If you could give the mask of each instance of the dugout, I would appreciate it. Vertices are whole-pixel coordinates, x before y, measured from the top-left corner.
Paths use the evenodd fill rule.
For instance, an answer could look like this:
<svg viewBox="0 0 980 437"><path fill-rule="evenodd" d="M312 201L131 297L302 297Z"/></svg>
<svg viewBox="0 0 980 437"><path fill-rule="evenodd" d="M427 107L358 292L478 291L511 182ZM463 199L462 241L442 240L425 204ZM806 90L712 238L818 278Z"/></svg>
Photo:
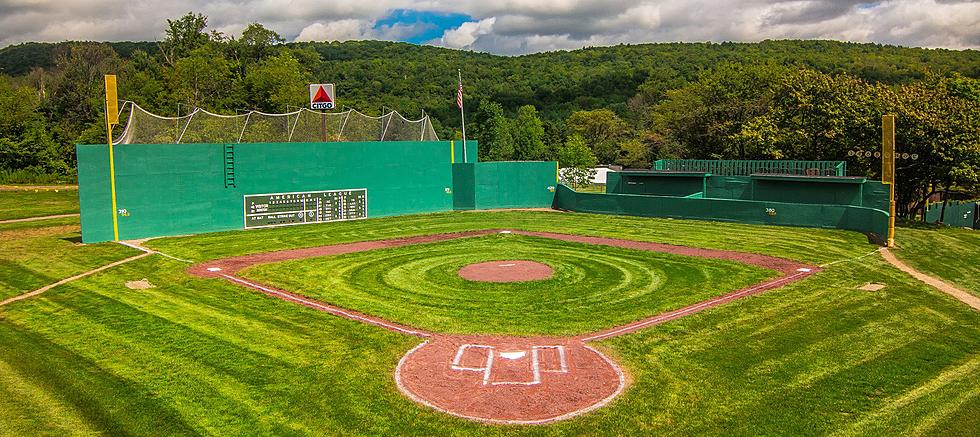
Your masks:
<svg viewBox="0 0 980 437"><path fill-rule="evenodd" d="M582 212L726 221L749 223L845 229L866 233L878 242L887 234L889 195L887 185L861 177L849 177L836 174L844 166L822 161L798 163L789 162L753 161L743 164L731 161L679 160L674 166L661 161L656 167L673 169L661 170L610 172L607 176L606 193L580 193L563 186L558 188L554 208ZM783 173L730 174L742 171L766 170L767 166ZM718 169L728 174L716 175L704 169Z"/></svg>

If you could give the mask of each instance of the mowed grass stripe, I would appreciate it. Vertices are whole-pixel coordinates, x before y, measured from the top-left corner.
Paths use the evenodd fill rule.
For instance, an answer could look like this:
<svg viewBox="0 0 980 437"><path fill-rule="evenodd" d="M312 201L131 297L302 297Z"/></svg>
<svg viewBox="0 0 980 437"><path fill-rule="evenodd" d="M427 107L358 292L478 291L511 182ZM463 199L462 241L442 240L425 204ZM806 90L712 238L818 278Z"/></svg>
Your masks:
<svg viewBox="0 0 980 437"><path fill-rule="evenodd" d="M26 435L34 433L50 433L71 431L82 434L94 434L95 430L88 428L83 418L72 408L52 396L51 392L20 373L6 362L0 361L0 411L8 412L7 414L0 412L0 435Z"/></svg>
<svg viewBox="0 0 980 437"><path fill-rule="evenodd" d="M316 427L300 426L296 419L323 410L350 397L352 410L363 407L358 380L390 371L402 353L417 344L416 340L245 291L232 285L226 286L240 297L226 303L241 315L239 323L255 323L251 316L277 314L280 320L294 320L294 324L267 321L262 332L249 335L231 328L222 338L208 334L215 321L186 319L171 311L171 299L194 299L193 293L182 296L145 290L127 290L122 285L127 278L151 272L147 279L156 284L183 275L184 264L157 258L144 264L121 267L76 283L84 288L60 287L52 291L52 296L21 303L0 313L7 323L35 326L39 334L98 366L106 378L139 381L140 387L152 392L151 397L173 407L182 422L193 423L197 433L226 433L254 432L274 434L293 432L312 434L324 429L343 429L345 422L334 417L318 418ZM381 386L369 399L390 397L411 407L411 402L402 398L386 378L364 382ZM265 345L265 354L256 354L239 342ZM140 307L124 303L140 292L146 302ZM206 301L223 299L201 289L198 293ZM16 309L28 306L44 309L29 312L27 317ZM53 317L71 322L50 324L38 320ZM289 336L306 340L302 342L278 341ZM383 353L386 343L395 350ZM351 414L355 418L368 412ZM158 431L167 434L167 426Z"/></svg>
<svg viewBox="0 0 980 437"><path fill-rule="evenodd" d="M253 266L241 272L242 276L332 304L419 328L443 333L541 335L582 334L630 322L691 304L772 278L776 272L740 263L515 235L486 236ZM458 269L475 262L529 260L547 263L556 270L552 279L502 284L467 281L458 276Z"/></svg>
<svg viewBox="0 0 980 437"><path fill-rule="evenodd" d="M80 245L80 229L77 218L13 224L0 224L0 300L34 290L53 283L61 279L81 273L139 253L137 250L114 243L105 243L93 245Z"/></svg>
<svg viewBox="0 0 980 437"><path fill-rule="evenodd" d="M917 306L929 289L908 281L876 257L865 265L827 270L805 281L664 325L653 330L604 342L637 368L643 369L633 379L644 388L636 387L625 396L658 390L647 382L662 377L682 396L670 400L658 429L669 424L684 423L677 432L685 434L713 434L722 429L735 434L817 434L854 419L856 414L881 403L890 395L914 390L923 382L969 355L978 346L978 316L947 299L932 300L933 305ZM891 285L889 295L878 296L849 288L850 283L867 277L869 270ZM807 314L753 339L750 334L773 323L801 312ZM702 423L677 412L682 408L718 415ZM922 412L945 406L923 399ZM633 398L625 402L636 402L656 411L659 407ZM897 429L885 419L876 425L885 429ZM789 305L801 296L818 297ZM656 368L658 373L647 374L647 368Z"/></svg>
<svg viewBox="0 0 980 437"><path fill-rule="evenodd" d="M901 416L910 428L907 432L918 435L927 434L938 434L958 429L965 430L974 429L980 421L976 416L964 423L950 424L943 422L969 403L977 401L980 397L980 376L980 354L971 357L961 364L949 368L934 378L912 390L890 398L879 407L863 415L861 419L835 435L871 434L887 432L885 425L889 419L895 416ZM929 399L940 404L939 408L925 410L913 403ZM949 430L949 425L955 425Z"/></svg>
<svg viewBox="0 0 980 437"><path fill-rule="evenodd" d="M806 280L632 334L604 341L597 347L618 358L631 377L631 387L609 406L575 419L543 427L489 427L437 414L402 397L394 386L391 372L400 357L419 340L324 314L217 280L188 279L181 264L152 256L55 289L43 296L0 308L0 363L16 371L4 375L19 387L35 387L60 406L47 413L67 416L57 420L15 403L12 410L0 409L0 426L17 426L0 434L20 435L94 430L103 434L419 434L423 435L660 434L704 435L817 434L972 434L978 427L980 374L973 363L980 348L980 315L888 266L876 255L857 262L838 264ZM265 408L258 414L238 411L236 390L195 399L200 377L171 363L188 364L226 374L212 379L216 384L245 373L229 386L246 388ZM118 335L153 354L152 360L139 361L137 351L103 345L100 336L85 333L79 326L104 320L115 344ZM819 230L806 230L816 236L812 252L864 254L870 248L861 241L850 247L823 247L831 238ZM123 282L146 277L159 289L127 290ZM888 284L881 292L869 293L853 288L871 280ZM256 369L254 361L268 355L277 366ZM84 426L62 431L55 424L80 422ZM858 349L881 344L886 349L864 354ZM188 344L216 350L194 355ZM696 239L679 225L678 238ZM652 220L661 233L676 229ZM590 218L568 226L594 226ZM491 215L484 215L485 226L496 227ZM173 324L174 335L158 334ZM403 232L399 219L387 223ZM182 308L201 307L183 317ZM88 309L109 303L103 312ZM245 245L268 245L246 240ZM711 233L694 230L707 239Z"/></svg>
<svg viewBox="0 0 980 437"><path fill-rule="evenodd" d="M77 188L44 189L0 189L0 220L6 220L73 213L79 213L78 194Z"/></svg>

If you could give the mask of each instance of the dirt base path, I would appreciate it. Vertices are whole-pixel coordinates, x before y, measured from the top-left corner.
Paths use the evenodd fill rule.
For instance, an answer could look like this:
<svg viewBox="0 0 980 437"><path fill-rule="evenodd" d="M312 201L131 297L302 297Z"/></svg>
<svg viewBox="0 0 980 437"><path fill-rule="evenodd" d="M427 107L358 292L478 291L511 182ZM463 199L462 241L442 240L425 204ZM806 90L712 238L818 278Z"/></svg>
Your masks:
<svg viewBox="0 0 980 437"><path fill-rule="evenodd" d="M402 357L394 373L397 386L410 399L442 412L469 419L492 423L519 424L541 424L569 418L604 406L624 390L627 383L626 375L613 360L586 343L625 334L656 325L800 280L819 271L819 267L779 258L756 254L617 239L542 232L487 230L351 243L246 255L210 261L189 267L188 272L197 276L222 278L272 296L342 317L427 339ZM318 301L237 276L239 271L252 265L319 256L333 255L493 234L499 232L585 243L741 262L773 270L779 273L779 277L701 302L591 334L569 337L525 337L481 335L446 335L430 332Z"/></svg>
<svg viewBox="0 0 980 437"><path fill-rule="evenodd" d="M22 300L36 296L56 287L67 283L102 271L135 260L151 255L152 253L148 252L144 252L137 255L120 260L61 280L52 284L43 287L30 292L11 297L0 302L0 307Z"/></svg>
<svg viewBox="0 0 980 437"><path fill-rule="evenodd" d="M898 259L886 248L882 248L880 251L884 259L897 268L909 274L920 281L925 283L957 299L970 306L976 310L980 311L980 298L939 279L925 274L914 269Z"/></svg>

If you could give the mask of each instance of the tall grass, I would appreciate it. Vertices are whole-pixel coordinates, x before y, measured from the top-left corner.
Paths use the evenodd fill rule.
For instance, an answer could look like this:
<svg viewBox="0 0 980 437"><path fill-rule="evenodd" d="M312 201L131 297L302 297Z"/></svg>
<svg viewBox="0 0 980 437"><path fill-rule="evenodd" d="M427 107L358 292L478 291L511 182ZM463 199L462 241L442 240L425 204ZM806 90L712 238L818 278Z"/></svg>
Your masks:
<svg viewBox="0 0 980 437"><path fill-rule="evenodd" d="M38 169L32 168L24 169L0 169L0 184L77 184L77 174L71 174L67 175L46 173Z"/></svg>

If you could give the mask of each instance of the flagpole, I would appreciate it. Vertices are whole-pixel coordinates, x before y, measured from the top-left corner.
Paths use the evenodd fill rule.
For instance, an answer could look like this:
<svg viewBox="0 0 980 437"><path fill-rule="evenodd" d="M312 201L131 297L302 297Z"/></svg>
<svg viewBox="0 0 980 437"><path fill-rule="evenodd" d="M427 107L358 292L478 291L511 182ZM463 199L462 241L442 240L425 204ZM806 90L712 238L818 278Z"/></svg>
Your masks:
<svg viewBox="0 0 980 437"><path fill-rule="evenodd" d="M462 92L461 69L458 69L459 88L460 98L460 108L462 127L462 145L463 163L467 163L466 135L465 126L465 119L463 107Z"/></svg>

